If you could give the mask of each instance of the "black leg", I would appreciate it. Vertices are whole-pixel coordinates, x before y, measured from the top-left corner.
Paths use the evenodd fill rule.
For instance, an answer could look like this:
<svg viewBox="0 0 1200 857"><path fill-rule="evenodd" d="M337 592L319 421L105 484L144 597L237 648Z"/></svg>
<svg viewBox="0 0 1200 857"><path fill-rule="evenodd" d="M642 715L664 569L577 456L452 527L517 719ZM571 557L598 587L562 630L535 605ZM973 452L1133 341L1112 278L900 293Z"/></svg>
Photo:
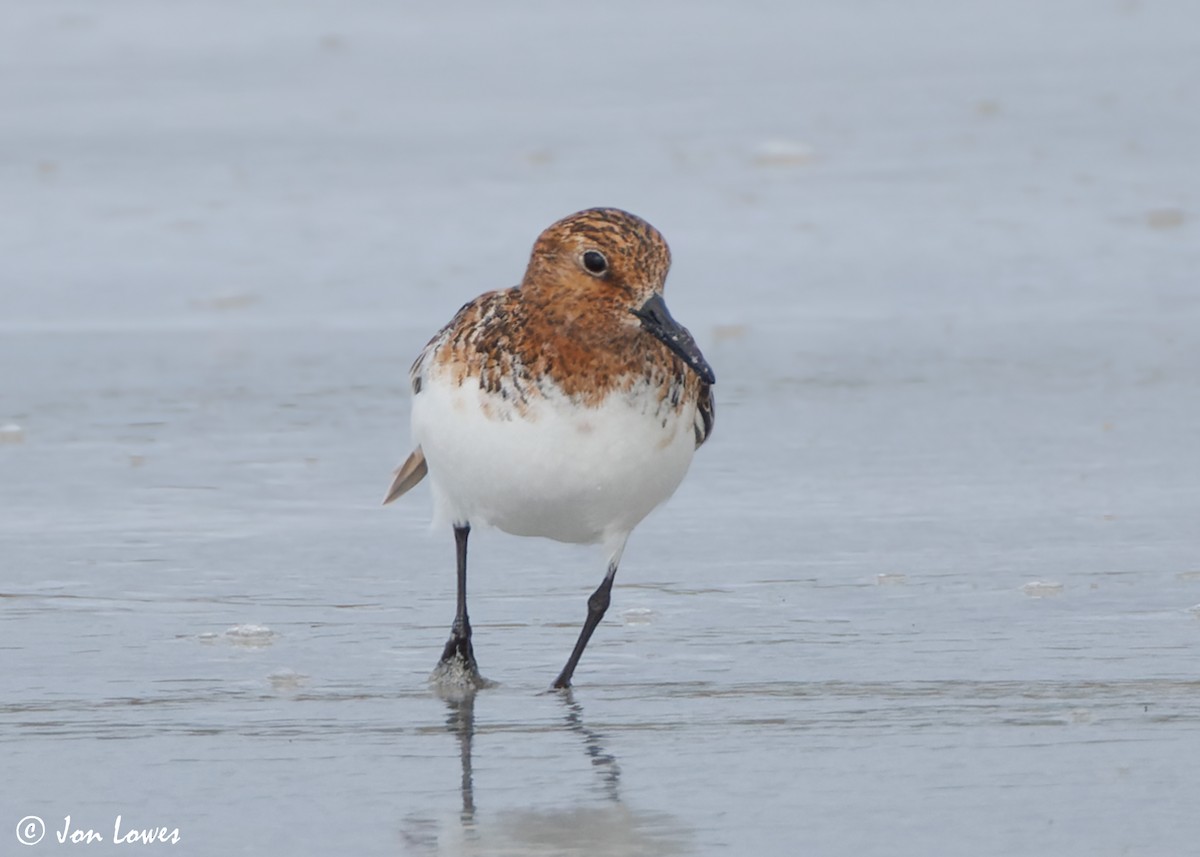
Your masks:
<svg viewBox="0 0 1200 857"><path fill-rule="evenodd" d="M617 569L616 561L609 564L605 578L588 600L588 614L571 656L552 686L556 689L568 688L575 669L586 646L595 629L603 617L609 605L612 585Z"/></svg>
<svg viewBox="0 0 1200 857"><path fill-rule="evenodd" d="M454 527L457 557L457 608L449 639L446 644L438 668L457 662L473 676L478 677L478 672L471 641L471 629L467 611L466 588L467 554L467 543L470 530L469 524Z"/></svg>

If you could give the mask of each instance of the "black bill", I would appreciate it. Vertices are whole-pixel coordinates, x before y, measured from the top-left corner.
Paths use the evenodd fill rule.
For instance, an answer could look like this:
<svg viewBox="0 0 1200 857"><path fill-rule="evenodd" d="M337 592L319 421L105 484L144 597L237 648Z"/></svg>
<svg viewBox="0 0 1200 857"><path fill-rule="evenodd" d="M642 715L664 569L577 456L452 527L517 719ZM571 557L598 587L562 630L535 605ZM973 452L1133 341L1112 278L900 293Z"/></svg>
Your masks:
<svg viewBox="0 0 1200 857"><path fill-rule="evenodd" d="M641 320L643 328L665 344L689 366L693 369L702 380L709 384L715 384L715 376L688 330L673 319L669 312L661 295L656 293L638 309L630 311Z"/></svg>

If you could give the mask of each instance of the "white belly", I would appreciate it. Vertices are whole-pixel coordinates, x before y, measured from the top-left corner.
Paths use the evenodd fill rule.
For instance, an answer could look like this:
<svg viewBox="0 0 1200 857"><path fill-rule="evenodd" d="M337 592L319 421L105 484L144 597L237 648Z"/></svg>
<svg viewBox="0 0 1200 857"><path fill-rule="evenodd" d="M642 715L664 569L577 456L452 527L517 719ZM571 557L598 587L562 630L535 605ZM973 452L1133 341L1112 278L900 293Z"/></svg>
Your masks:
<svg viewBox="0 0 1200 857"><path fill-rule="evenodd" d="M435 501L435 518L438 522L488 524L515 535L547 537L568 543L620 542L649 512L672 495L684 477L694 452L694 405L658 413L655 390L636 397L617 393L597 408L584 408L559 397L531 400L525 415L500 410L501 399L472 385L457 386L427 377L412 406L412 438L424 451Z"/></svg>

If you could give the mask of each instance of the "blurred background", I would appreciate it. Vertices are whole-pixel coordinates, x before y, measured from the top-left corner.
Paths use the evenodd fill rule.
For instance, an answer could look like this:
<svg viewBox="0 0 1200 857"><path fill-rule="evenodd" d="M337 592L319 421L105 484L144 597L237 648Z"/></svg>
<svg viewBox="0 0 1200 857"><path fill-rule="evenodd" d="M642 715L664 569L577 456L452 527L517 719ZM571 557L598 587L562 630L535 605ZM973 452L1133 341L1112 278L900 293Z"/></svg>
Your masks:
<svg viewBox="0 0 1200 857"><path fill-rule="evenodd" d="M10 0L0 5L0 513L0 742L9 761L0 794L0 838L28 813L105 829L119 812L180 828L193 853L784 853L929 854L1183 854L1199 834L1183 783L1200 724L1194 657L1200 614L1200 8L1187 0L668 2L603 4ZM407 454L407 367L422 345L470 297L518 283L538 231L565 214L598 204L624 207L656 224L673 247L669 302L718 373L716 431L678 495L633 536L607 618L580 667L574 701L536 696L561 664L602 569L598 556L554 544L476 534L472 612L483 671L502 684L468 712L433 699L423 687L454 611L449 535L427 533L428 489L380 511L390 472Z"/></svg>
<svg viewBox="0 0 1200 857"><path fill-rule="evenodd" d="M3 39L4 304L5 325L391 324L426 312L435 324L466 294L517 282L532 237L562 214L599 203L627 207L659 225L675 248L674 300L707 325L837 315L944 321L992 315L1144 317L1193 310L1197 42L1191 5L1171 2L921 3L902 11L876 2L599 4L568 10L545 4L482 4L121 2L8 4Z"/></svg>

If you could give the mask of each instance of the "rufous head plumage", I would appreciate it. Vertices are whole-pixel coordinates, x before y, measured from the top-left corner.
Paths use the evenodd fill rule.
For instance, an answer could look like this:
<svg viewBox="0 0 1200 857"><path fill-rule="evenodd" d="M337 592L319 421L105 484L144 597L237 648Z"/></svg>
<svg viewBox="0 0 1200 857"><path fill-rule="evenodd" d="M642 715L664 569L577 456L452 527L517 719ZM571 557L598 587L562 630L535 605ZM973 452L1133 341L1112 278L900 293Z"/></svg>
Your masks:
<svg viewBox="0 0 1200 857"><path fill-rule="evenodd" d="M578 212L560 220L544 230L535 242L521 288L534 290L539 289L569 290L580 296L605 297L638 307L656 293L661 294L671 261L668 245L659 231L637 216L616 208L594 208Z"/></svg>

